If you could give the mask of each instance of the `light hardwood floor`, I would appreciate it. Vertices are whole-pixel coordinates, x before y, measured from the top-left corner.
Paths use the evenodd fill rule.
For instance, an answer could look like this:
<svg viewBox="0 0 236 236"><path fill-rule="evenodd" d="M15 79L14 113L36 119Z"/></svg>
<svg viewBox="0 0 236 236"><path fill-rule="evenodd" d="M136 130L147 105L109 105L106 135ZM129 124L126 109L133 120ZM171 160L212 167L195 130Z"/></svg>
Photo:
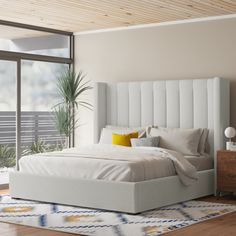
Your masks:
<svg viewBox="0 0 236 236"><path fill-rule="evenodd" d="M200 236L198 235L205 236L216 236L214 235L227 236L236 235L236 212L229 214L199 223L193 225L185 228L170 232L165 234L165 236ZM36 228L4 223L0 223L0 235L3 236L71 236L75 234L64 233ZM219 199L214 198L216 197L211 196L203 198L199 199L200 200L213 202L220 203L232 204L236 205L236 197L231 196L223 197ZM8 189L4 190L0 190L0 194L8 193Z"/></svg>

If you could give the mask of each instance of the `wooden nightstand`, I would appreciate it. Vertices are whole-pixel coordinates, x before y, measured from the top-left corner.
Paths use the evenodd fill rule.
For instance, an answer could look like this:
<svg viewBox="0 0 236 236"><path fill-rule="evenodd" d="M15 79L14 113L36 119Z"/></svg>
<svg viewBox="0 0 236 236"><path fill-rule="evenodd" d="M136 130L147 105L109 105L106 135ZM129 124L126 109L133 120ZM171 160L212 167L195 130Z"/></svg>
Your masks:
<svg viewBox="0 0 236 236"><path fill-rule="evenodd" d="M221 191L231 192L235 192L236 190L236 151L233 151L221 150L217 152L217 196L219 196Z"/></svg>

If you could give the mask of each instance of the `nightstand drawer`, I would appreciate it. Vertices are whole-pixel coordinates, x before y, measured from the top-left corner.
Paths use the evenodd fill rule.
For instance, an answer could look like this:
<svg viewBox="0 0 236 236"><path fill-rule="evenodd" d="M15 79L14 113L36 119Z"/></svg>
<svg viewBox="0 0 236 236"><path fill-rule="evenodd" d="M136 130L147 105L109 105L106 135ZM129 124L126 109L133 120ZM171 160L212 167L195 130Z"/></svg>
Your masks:
<svg viewBox="0 0 236 236"><path fill-rule="evenodd" d="M217 189L220 191L236 191L236 152L228 151L220 151L218 152L217 153Z"/></svg>
<svg viewBox="0 0 236 236"><path fill-rule="evenodd" d="M221 163L224 165L224 164L228 165L231 164L235 166L236 166L236 156L235 156L231 154L232 155L224 156L218 155L217 159L218 163L222 164Z"/></svg>
<svg viewBox="0 0 236 236"><path fill-rule="evenodd" d="M236 160L234 163L227 161L226 162L220 163L218 161L217 166L217 173L221 175L227 174L232 175L232 178L235 174L236 176Z"/></svg>
<svg viewBox="0 0 236 236"><path fill-rule="evenodd" d="M221 176L220 172L217 177L217 181L219 186L235 186L236 189L236 174L226 173L222 174Z"/></svg>

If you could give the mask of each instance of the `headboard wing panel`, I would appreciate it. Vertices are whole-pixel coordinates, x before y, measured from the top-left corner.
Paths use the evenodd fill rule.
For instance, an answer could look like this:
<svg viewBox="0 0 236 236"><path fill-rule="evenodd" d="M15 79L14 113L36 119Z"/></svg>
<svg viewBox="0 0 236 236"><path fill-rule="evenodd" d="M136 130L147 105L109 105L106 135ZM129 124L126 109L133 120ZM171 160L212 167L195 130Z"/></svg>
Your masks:
<svg viewBox="0 0 236 236"><path fill-rule="evenodd" d="M139 82L103 83L96 83L95 86L95 142L98 142L101 130L106 125L112 125L133 127L137 127L149 125L156 125L166 127L197 128L210 128L209 143L210 141L212 151L223 147L224 139L223 131L229 124L229 81L218 78L212 78L210 79L180 80L151 81Z"/></svg>

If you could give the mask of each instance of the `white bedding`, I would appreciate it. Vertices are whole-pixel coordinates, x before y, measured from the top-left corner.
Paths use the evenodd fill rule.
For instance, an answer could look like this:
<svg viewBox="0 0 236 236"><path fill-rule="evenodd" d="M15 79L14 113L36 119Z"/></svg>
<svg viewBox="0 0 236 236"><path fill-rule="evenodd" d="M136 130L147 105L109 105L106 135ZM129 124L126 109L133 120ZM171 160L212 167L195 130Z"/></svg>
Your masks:
<svg viewBox="0 0 236 236"><path fill-rule="evenodd" d="M59 176L75 178L96 179L100 179L112 181L122 181L135 182L175 175L177 173L180 179L185 185L189 185L194 181L196 181L196 168L187 161L182 154L172 151L160 148L144 147L133 148L113 145L106 145L97 144L89 146L64 150L60 152L47 153L25 156L19 161L20 171L27 173L40 175Z"/></svg>
<svg viewBox="0 0 236 236"><path fill-rule="evenodd" d="M186 159L195 167L197 171L200 171L212 169L214 168L214 163L213 158L208 155L202 155L200 156L185 156Z"/></svg>

